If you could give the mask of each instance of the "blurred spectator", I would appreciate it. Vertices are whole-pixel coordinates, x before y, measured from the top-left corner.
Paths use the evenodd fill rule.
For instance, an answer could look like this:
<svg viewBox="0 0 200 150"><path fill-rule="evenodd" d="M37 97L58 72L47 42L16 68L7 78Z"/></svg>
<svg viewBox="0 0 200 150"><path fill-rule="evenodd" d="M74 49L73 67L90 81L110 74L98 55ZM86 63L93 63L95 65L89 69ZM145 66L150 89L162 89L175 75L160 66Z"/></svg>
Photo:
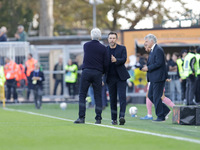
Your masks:
<svg viewBox="0 0 200 150"><path fill-rule="evenodd" d="M6 65L5 63L4 69L6 80L7 91L7 95L6 97L7 101L9 101L11 97L11 92L12 90L13 97L15 102L17 103L18 101L18 97L16 89L17 85L16 84L17 66L17 64L13 61L9 59L11 58L6 57L5 59Z"/></svg>
<svg viewBox="0 0 200 150"><path fill-rule="evenodd" d="M197 68L196 75L197 79L196 94L196 99L195 99L197 103L200 103L200 47L198 47L196 53L197 51L196 55L196 59L197 63L196 62Z"/></svg>
<svg viewBox="0 0 200 150"><path fill-rule="evenodd" d="M135 67L138 68L141 64L140 63L140 59L141 55L138 53L136 56L136 60Z"/></svg>
<svg viewBox="0 0 200 150"><path fill-rule="evenodd" d="M170 86L170 93L172 94L171 97L172 101L176 101L175 100L177 98L177 99L180 103L181 99L181 85L179 79L178 69L176 61L177 61L178 57L179 56L177 52L174 52L172 56L172 59L173 60L169 61L169 72L173 72L176 74L170 75L170 77L172 80ZM175 96L178 96L176 98L175 97Z"/></svg>
<svg viewBox="0 0 200 150"><path fill-rule="evenodd" d="M4 67L2 66L1 65L0 63L0 101L3 101L5 106L5 94L4 85L6 81L5 75L4 72Z"/></svg>
<svg viewBox="0 0 200 150"><path fill-rule="evenodd" d="M166 61L167 73L169 70L169 62L172 61L171 56L171 55L172 54L168 53L166 55Z"/></svg>
<svg viewBox="0 0 200 150"><path fill-rule="evenodd" d="M55 81L54 89L54 93L52 94L56 95L57 88L60 83L61 87L61 93L59 94L63 95L63 74L61 73L55 73L54 72L53 77ZM59 61L54 67L54 71L62 71L63 69L63 58L61 57L59 57Z"/></svg>
<svg viewBox="0 0 200 150"><path fill-rule="evenodd" d="M31 72L34 70L35 66L35 65L37 62L38 61L34 59L31 53L29 53L27 57L28 59L25 63L25 72L28 82L27 98L28 101L29 99L31 89L33 89L30 77Z"/></svg>
<svg viewBox="0 0 200 150"><path fill-rule="evenodd" d="M134 71L131 66L128 66L127 69L130 76L130 77L131 78L127 79L127 92L129 93L133 93L134 91L134 82L133 82L135 78ZM127 96L126 103L127 104L131 102L132 100L131 96Z"/></svg>
<svg viewBox="0 0 200 150"><path fill-rule="evenodd" d="M65 79L66 85L68 88L68 90L70 98L75 98L75 94L76 90L75 87L76 89L77 76L78 66L75 64L73 64L71 58L70 60L69 58L68 63L65 67L65 73L66 71Z"/></svg>
<svg viewBox="0 0 200 150"><path fill-rule="evenodd" d="M196 64L195 47L191 47L188 54L185 56L184 63L184 73L186 77L186 98L187 104L185 105L195 105L194 100L196 84L195 72L196 68Z"/></svg>
<svg viewBox="0 0 200 150"><path fill-rule="evenodd" d="M42 82L45 80L44 75L42 71L40 71L40 65L41 64L37 63L36 62L34 71L31 72L30 77L29 79L33 86L34 93L34 97L35 105L36 109L40 109L42 104L42 98L43 90L43 86Z"/></svg>
<svg viewBox="0 0 200 150"><path fill-rule="evenodd" d="M177 62L179 76L180 76L179 80L181 83L181 99L184 103L186 101L185 97L186 89L186 76L184 74L183 65L185 57L187 54L187 50L183 49L181 52L181 58L177 59L176 63Z"/></svg>
<svg viewBox="0 0 200 150"><path fill-rule="evenodd" d="M24 30L24 26L20 25L19 25L17 29L18 29L15 35L16 41L26 41L27 39L27 35L25 31Z"/></svg>
<svg viewBox="0 0 200 150"><path fill-rule="evenodd" d="M4 42L7 41L7 35L6 34L7 30L5 26L2 26L0 30L0 42Z"/></svg>

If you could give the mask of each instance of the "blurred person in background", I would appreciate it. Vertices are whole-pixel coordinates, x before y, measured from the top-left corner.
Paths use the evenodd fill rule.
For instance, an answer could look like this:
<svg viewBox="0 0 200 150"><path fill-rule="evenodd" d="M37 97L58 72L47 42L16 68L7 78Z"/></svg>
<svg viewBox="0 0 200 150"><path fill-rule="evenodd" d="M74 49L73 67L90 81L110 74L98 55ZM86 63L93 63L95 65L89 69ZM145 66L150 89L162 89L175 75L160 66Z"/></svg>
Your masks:
<svg viewBox="0 0 200 150"><path fill-rule="evenodd" d="M53 76L54 81L55 79L54 90L53 95L56 95L57 88L60 83L61 87L61 90L60 95L63 95L63 74L61 73L54 73ZM54 71L63 71L63 59L60 55L58 63L54 66Z"/></svg>
<svg viewBox="0 0 200 150"><path fill-rule="evenodd" d="M171 55L172 54L168 53L166 55L166 61L167 73L169 70L169 62L172 61Z"/></svg>
<svg viewBox="0 0 200 150"><path fill-rule="evenodd" d="M179 80L181 83L181 99L183 103L186 103L186 77L184 73L183 66L184 61L185 57L187 54L187 50L185 49L184 48L181 52L181 58L177 59L176 63L177 62L179 77L180 75Z"/></svg>
<svg viewBox="0 0 200 150"><path fill-rule="evenodd" d="M178 56L179 56L177 52L174 52L172 55L172 59L173 60L169 61L168 65L169 63L169 72L171 72L174 74L170 75L169 75L172 80L171 79L170 88L171 97L172 101L175 101L176 98L179 103L181 102L181 85L179 79L179 74L177 65L176 60L177 62Z"/></svg>
<svg viewBox="0 0 200 150"><path fill-rule="evenodd" d="M84 55L82 67L82 72L80 84L79 97L79 118L75 121L73 122L76 124L85 123L86 105L86 98L89 86L92 84L93 90L94 90L95 106L95 111L96 115L95 120L96 120L95 124L101 124L102 116L101 117L102 111L102 76L106 71L107 73L109 59L108 54L106 47L102 44L100 43L101 33L100 29L96 28L95 28L91 30L91 38L92 40L84 44L83 48L84 50Z"/></svg>
<svg viewBox="0 0 200 150"><path fill-rule="evenodd" d="M27 100L29 100L31 89L33 89L30 77L31 72L34 70L35 66L35 65L37 62L38 61L34 59L31 53L29 53L27 57L27 61L25 63L25 72L28 82L27 96Z"/></svg>
<svg viewBox="0 0 200 150"><path fill-rule="evenodd" d="M35 105L36 109L40 109L42 105L42 101L43 87L43 81L45 80L44 75L42 71L40 71L40 65L39 63L35 63L34 67L35 65L34 71L31 72L29 79L30 81L33 86L34 93L34 97Z"/></svg>
<svg viewBox="0 0 200 150"><path fill-rule="evenodd" d="M6 79L7 93L6 97L7 101L10 101L11 95L11 90L13 95L13 96L15 104L16 103L18 102L18 95L16 90L17 86L16 78L17 76L17 64L8 57L6 57L5 60L6 63L4 67L4 71Z"/></svg>
<svg viewBox="0 0 200 150"><path fill-rule="evenodd" d="M196 62L197 67L196 68L196 73L195 71L197 80L195 81L197 81L196 84L197 85L196 88L196 100L195 98L196 102L196 103L200 104L200 47L198 47L196 53L196 58L197 64Z"/></svg>
<svg viewBox="0 0 200 150"><path fill-rule="evenodd" d="M126 88L127 82L126 82L130 77L130 76L125 66L125 63L127 59L127 54L126 47L121 45L117 44L118 36L116 32L111 32L108 34L108 38L109 46L107 46L107 50L109 53L110 58L109 65L109 69L107 75L107 79L106 81L108 86L110 98L111 113L112 125L116 125L118 124L117 117L118 119L117 104L117 97L119 97L120 108L119 117L119 125L124 125L125 123L126 102Z"/></svg>
<svg viewBox="0 0 200 150"><path fill-rule="evenodd" d="M134 71L132 66L127 66L127 70L130 76L129 80L128 78L127 81L127 93L131 93L129 94L134 93L134 82L135 76ZM132 101L132 97L131 96L127 96L126 100L126 104L127 106L129 102L130 103Z"/></svg>
<svg viewBox="0 0 200 150"><path fill-rule="evenodd" d="M16 41L26 41L27 39L27 35L25 31L24 30L24 26L20 25L19 25L17 29L17 32L15 34Z"/></svg>
<svg viewBox="0 0 200 150"><path fill-rule="evenodd" d="M69 58L68 63L65 67L65 74L66 72L65 79L66 85L68 89L68 93L70 97L70 98L74 99L75 98L76 90L76 85L78 73L77 74L78 68L78 67L74 62L73 64L71 58L70 60Z"/></svg>
<svg viewBox="0 0 200 150"><path fill-rule="evenodd" d="M196 88L196 79L195 75L196 67L196 57L195 53L196 51L195 47L190 47L189 52L185 57L184 62L183 68L184 72L184 74L186 77L186 105L195 105L194 100Z"/></svg>
<svg viewBox="0 0 200 150"><path fill-rule="evenodd" d="M3 103L3 107L5 107L5 92L4 85L6 81L5 75L4 72L4 68L1 64L0 62L0 101L4 102Z"/></svg>
<svg viewBox="0 0 200 150"><path fill-rule="evenodd" d="M4 42L7 41L7 34L6 36L7 28L4 26L3 25L0 29L0 42Z"/></svg>

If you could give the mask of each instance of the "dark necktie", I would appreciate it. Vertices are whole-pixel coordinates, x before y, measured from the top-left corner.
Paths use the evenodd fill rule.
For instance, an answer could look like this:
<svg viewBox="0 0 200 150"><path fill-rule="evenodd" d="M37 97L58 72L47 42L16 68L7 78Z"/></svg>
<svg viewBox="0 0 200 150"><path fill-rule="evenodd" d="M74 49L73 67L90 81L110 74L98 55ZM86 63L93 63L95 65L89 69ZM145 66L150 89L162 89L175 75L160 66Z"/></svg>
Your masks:
<svg viewBox="0 0 200 150"><path fill-rule="evenodd" d="M152 53L152 49L149 54L148 60L148 64L150 62L151 56L153 52Z"/></svg>

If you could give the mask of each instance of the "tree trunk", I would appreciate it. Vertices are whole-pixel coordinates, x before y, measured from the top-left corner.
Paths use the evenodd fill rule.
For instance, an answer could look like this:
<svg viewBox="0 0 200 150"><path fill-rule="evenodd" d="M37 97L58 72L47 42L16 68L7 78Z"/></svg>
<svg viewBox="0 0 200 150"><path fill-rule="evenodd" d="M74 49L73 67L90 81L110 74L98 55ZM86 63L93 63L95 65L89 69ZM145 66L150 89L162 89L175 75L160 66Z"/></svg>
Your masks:
<svg viewBox="0 0 200 150"><path fill-rule="evenodd" d="M40 17L39 32L39 36L53 36L53 27L54 23L53 14L53 0L40 0Z"/></svg>

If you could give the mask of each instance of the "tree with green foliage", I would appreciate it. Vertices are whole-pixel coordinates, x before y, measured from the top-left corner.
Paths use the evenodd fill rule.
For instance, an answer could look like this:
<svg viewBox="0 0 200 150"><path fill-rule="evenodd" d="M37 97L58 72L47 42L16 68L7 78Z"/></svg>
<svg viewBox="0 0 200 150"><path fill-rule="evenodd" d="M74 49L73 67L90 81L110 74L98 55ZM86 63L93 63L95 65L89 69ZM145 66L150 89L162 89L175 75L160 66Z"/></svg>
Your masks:
<svg viewBox="0 0 200 150"><path fill-rule="evenodd" d="M163 20L172 19L176 16L173 14L181 14L178 10L174 12L167 6L166 8L166 0L101 0L104 2L96 6L97 10L96 14L97 20L97 27L102 29L115 30L119 30L121 27L121 22L125 21L130 25L129 29L133 29L140 21L148 17L153 19L154 25L156 26L161 24ZM54 34L58 35L77 34L75 29L84 29L91 30L93 26L93 8L89 1L90 0L54 0L53 10L54 26ZM17 25L21 24L25 26L26 32L32 21L34 14L39 14L41 17L40 8L40 0L0 0L0 26L6 26L8 29L8 36L13 36L16 31ZM185 5L182 0L173 0L174 4L181 8L187 12ZM111 20L107 19L110 15ZM38 22L42 23L41 21Z"/></svg>
<svg viewBox="0 0 200 150"><path fill-rule="evenodd" d="M18 24L19 25L23 25L25 28L25 30L28 30L29 25L32 20L34 14L33 10L32 5L34 2L31 1L33 0L25 0L27 1L21 0L0 0L0 26L6 26L8 31L7 35L11 37L13 37L17 29ZM30 2L32 3L29 3Z"/></svg>

